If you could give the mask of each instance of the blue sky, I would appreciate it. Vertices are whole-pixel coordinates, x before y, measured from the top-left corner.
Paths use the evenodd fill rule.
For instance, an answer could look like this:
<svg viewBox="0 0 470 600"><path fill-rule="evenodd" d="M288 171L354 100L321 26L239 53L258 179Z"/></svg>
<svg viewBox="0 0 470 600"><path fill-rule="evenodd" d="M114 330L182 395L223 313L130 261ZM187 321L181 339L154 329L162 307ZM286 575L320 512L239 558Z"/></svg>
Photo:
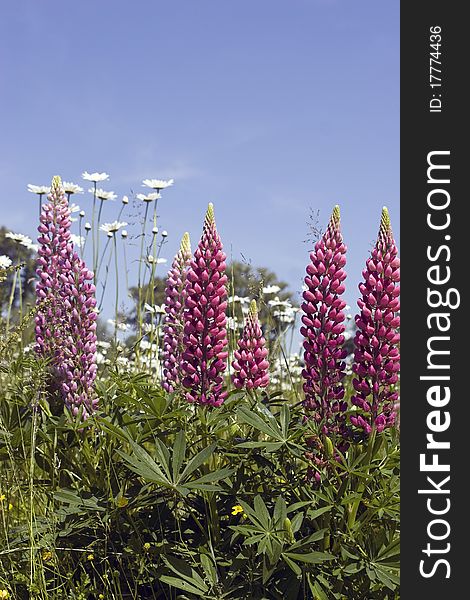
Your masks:
<svg viewBox="0 0 470 600"><path fill-rule="evenodd" d="M174 177L175 183L159 204L160 225L170 232L164 254L170 261L186 229L197 243L207 202L214 202L218 227L228 254L274 270L294 291L299 289L308 257L306 240L310 210L318 211L323 228L335 203L341 206L343 232L348 251L346 302L355 307L357 288L366 256L376 235L382 206L389 206L395 235L399 239L399 3L370 0L173 0L42 1L25 0L3 4L0 28L0 134L1 225L35 236L37 208L34 196L26 191L27 183L48 184L54 173L80 184L82 171L107 171L111 177L103 186L121 195L142 192L141 179ZM119 203L107 205L104 220L115 220ZM85 211L91 204L90 195L78 199ZM137 277L133 266L131 282Z"/></svg>

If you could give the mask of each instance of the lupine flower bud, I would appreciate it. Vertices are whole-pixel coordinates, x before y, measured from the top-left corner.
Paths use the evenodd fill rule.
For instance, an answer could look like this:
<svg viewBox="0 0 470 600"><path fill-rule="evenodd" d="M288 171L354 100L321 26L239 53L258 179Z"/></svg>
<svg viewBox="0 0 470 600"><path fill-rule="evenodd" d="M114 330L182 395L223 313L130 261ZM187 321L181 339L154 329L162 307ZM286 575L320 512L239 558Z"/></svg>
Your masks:
<svg viewBox="0 0 470 600"><path fill-rule="evenodd" d="M190 402L196 402L204 405L221 406L227 394L223 389L223 372L226 368L227 350L226 312L227 302L225 263L226 257L216 228L213 205L209 204L205 219L202 236L190 265L187 277L185 305L185 323L183 341L184 349L182 366L185 376L182 383L187 390L186 399Z"/></svg>
<svg viewBox="0 0 470 600"><path fill-rule="evenodd" d="M342 400L344 396L344 389L341 382L345 374L345 360L346 352L343 348L345 327L343 323L345 316L343 310L347 304L340 297L345 289L343 282L347 276L344 270L346 247L343 242L340 230L340 211L337 205L333 211L327 230L318 242L310 256L305 282L307 289L303 294L304 302L301 307L303 311L301 332L304 337L304 360L305 366L302 374L305 380L303 388L305 393L304 405L316 421L322 425L323 433L328 434L333 431L341 431L344 421L343 414L347 407L346 403Z"/></svg>
<svg viewBox="0 0 470 600"><path fill-rule="evenodd" d="M234 384L236 388L240 389L244 387L249 390L261 387L266 387L269 382L269 373L268 375L269 364L267 357L268 351L265 347L265 342L259 322L256 301L252 300L249 311L241 337L238 341L238 349L234 351L235 360L231 363L235 372L232 378Z"/></svg>
<svg viewBox="0 0 470 600"><path fill-rule="evenodd" d="M53 373L51 388L58 392L75 416L82 406L84 419L96 408L97 402L94 392L94 382L96 375L96 337L95 286L89 281L93 279L93 273L88 270L85 264L74 250L70 232L70 209L59 177L54 177L47 203L43 205L40 220L38 241L40 245L38 252L37 267L38 282L36 288L38 310L35 319L36 351L41 355L51 358Z"/></svg>
<svg viewBox="0 0 470 600"><path fill-rule="evenodd" d="M388 210L384 207L377 241L363 272L364 281L359 286L361 297L357 302L361 312L356 317L357 330L355 338L355 353L353 370L357 377L352 381L356 392L352 399L353 404L361 409L357 415L351 417L352 424L363 430L366 435L370 434L374 427L379 432L394 424L396 413L394 406L398 398L398 392L393 389L397 382L400 365L398 326L400 321L398 314L400 308L399 297L400 262L396 245L393 237Z"/></svg>
<svg viewBox="0 0 470 600"><path fill-rule="evenodd" d="M166 315L164 323L163 356L164 363L162 387L168 392L174 392L181 380L181 366L183 347L184 318L183 314L186 295L186 276L191 256L191 251L189 234L185 233L182 239L180 248L173 261L172 266L167 276L165 293L166 297L165 309Z"/></svg>

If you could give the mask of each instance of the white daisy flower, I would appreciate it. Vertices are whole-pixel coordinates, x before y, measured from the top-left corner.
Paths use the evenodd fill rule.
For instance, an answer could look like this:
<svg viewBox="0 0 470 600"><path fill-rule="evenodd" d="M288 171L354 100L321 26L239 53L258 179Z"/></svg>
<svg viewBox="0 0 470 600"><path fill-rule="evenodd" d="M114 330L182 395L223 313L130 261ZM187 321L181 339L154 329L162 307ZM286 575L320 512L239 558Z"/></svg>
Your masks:
<svg viewBox="0 0 470 600"><path fill-rule="evenodd" d="M269 305L274 307L276 306L285 307L283 308L288 309L292 308L292 304L287 300L281 301L278 296L275 299L267 301Z"/></svg>
<svg viewBox="0 0 470 600"><path fill-rule="evenodd" d="M108 180L109 176L106 172L100 173L96 172L92 173L91 174L86 171L82 174L82 178L85 180L95 182Z"/></svg>
<svg viewBox="0 0 470 600"><path fill-rule="evenodd" d="M281 288L278 286L276 285L273 285L269 286L263 287L262 292L263 290L263 294L275 294L279 292Z"/></svg>
<svg viewBox="0 0 470 600"><path fill-rule="evenodd" d="M109 324L114 328L116 327L119 331L127 332L130 328L130 325L126 323L121 322L115 323L117 322L113 319L108 319L107 322Z"/></svg>
<svg viewBox="0 0 470 600"><path fill-rule="evenodd" d="M244 297L240 297L236 295L235 295L231 297L230 300L235 303L235 302L239 303L243 305L244 304L250 303L250 298Z"/></svg>
<svg viewBox="0 0 470 600"><path fill-rule="evenodd" d="M160 305L156 305L152 306L147 303L144 304L144 309L148 312L152 314L166 314L165 306L164 304Z"/></svg>
<svg viewBox="0 0 470 600"><path fill-rule="evenodd" d="M167 262L167 259L165 258L156 258L151 255L148 255L146 259L149 264L163 264Z"/></svg>
<svg viewBox="0 0 470 600"><path fill-rule="evenodd" d="M83 247L85 240L86 239L82 236L80 236L73 234L71 234L70 239L74 245L80 247L80 248Z"/></svg>
<svg viewBox="0 0 470 600"><path fill-rule="evenodd" d="M72 203L69 205L69 209L71 213L71 214L76 213L81 211L80 206L74 203ZM78 219L75 217L70 217L70 219L72 222L76 222Z"/></svg>
<svg viewBox="0 0 470 600"><path fill-rule="evenodd" d="M161 198L161 194L158 192L154 192L156 193L142 194L137 194L137 199L138 199L145 202L151 202L153 201Z"/></svg>
<svg viewBox="0 0 470 600"><path fill-rule="evenodd" d="M31 184L28 184L27 187L28 191L32 193L40 195L49 194L51 189L50 187L46 186L39 186Z"/></svg>
<svg viewBox="0 0 470 600"><path fill-rule="evenodd" d="M34 252L38 252L39 248L39 244L34 243L25 241L21 244L24 246L29 250L33 251Z"/></svg>
<svg viewBox="0 0 470 600"><path fill-rule="evenodd" d="M111 223L104 223L98 228L108 234L110 233L112 234L116 232L122 228L123 227L127 226L128 222L121 222L115 221Z"/></svg>
<svg viewBox="0 0 470 600"><path fill-rule="evenodd" d="M232 317L228 317L227 320L227 327L232 330L234 331L238 329L240 326L240 325L237 318Z"/></svg>
<svg viewBox="0 0 470 600"><path fill-rule="evenodd" d="M0 255L0 269L6 269L11 266L12 262L12 260L6 255Z"/></svg>
<svg viewBox="0 0 470 600"><path fill-rule="evenodd" d="M168 187L173 185L174 181L174 179L165 180L157 179L147 179L143 180L143 185L150 188L158 190L164 189Z"/></svg>
<svg viewBox="0 0 470 600"><path fill-rule="evenodd" d="M32 244L32 239L29 237L25 235L17 233L9 232L5 233L5 237L23 245Z"/></svg>
<svg viewBox="0 0 470 600"><path fill-rule="evenodd" d="M63 185L64 192L70 195L77 193L82 194L84 191L82 187L74 183L65 181L61 184Z"/></svg>
<svg viewBox="0 0 470 600"><path fill-rule="evenodd" d="M114 200L118 197L117 196L114 192L110 191L106 191L100 188L96 188L96 197L101 200ZM95 190L91 187L88 191L93 194L95 193Z"/></svg>

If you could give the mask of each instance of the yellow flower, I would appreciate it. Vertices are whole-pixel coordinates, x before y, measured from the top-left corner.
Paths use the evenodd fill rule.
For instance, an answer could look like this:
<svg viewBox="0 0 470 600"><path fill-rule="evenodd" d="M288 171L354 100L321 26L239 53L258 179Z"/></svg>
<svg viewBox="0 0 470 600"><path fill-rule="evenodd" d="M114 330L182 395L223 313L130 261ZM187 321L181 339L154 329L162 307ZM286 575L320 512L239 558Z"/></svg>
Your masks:
<svg viewBox="0 0 470 600"><path fill-rule="evenodd" d="M9 592L5 589L1 589L0 592L0 599L6 599L10 598Z"/></svg>
<svg viewBox="0 0 470 600"><path fill-rule="evenodd" d="M91 553L87 556L87 560L89 561L93 561L94 559L94 555L95 554Z"/></svg>
<svg viewBox="0 0 470 600"><path fill-rule="evenodd" d="M13 508L14 508L12 503L9 503L8 508L9 511L13 510Z"/></svg>
<svg viewBox="0 0 470 600"><path fill-rule="evenodd" d="M0 497L0 502L3 502L6 498L5 494L1 494Z"/></svg>
<svg viewBox="0 0 470 600"><path fill-rule="evenodd" d="M232 507L232 515L236 515L244 512L243 507L240 505L236 505Z"/></svg>
<svg viewBox="0 0 470 600"><path fill-rule="evenodd" d="M145 552L146 550L146 552L150 550L151 544L147 542L145 544L144 542L143 548Z"/></svg>
<svg viewBox="0 0 470 600"><path fill-rule="evenodd" d="M50 561L53 557L53 553L50 551L44 551L42 554L42 558L45 562Z"/></svg>
<svg viewBox="0 0 470 600"><path fill-rule="evenodd" d="M103 594L99 594L98 598L100 599L98 600L104 600L105 596Z"/></svg>
<svg viewBox="0 0 470 600"><path fill-rule="evenodd" d="M119 496L116 501L116 505L120 508L123 508L127 506L129 502L127 498L123 496Z"/></svg>

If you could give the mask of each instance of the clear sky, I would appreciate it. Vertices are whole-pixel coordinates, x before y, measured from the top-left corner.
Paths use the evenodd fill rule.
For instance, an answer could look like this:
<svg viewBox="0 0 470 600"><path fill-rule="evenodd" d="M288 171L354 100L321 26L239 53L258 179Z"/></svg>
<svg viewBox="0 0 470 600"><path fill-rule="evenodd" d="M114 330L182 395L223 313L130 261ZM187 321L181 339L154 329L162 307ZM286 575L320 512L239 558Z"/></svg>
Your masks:
<svg viewBox="0 0 470 600"><path fill-rule="evenodd" d="M335 203L341 206L343 234L349 250L346 301L354 307L361 270L377 232L382 205L389 206L395 237L399 239L399 2L370 0L89 0L20 0L2 3L0 26L0 139L1 223L20 233L35 235L37 209L36 198L25 190L28 183L48 185L53 174L87 187L81 180L82 171L107 171L111 177L103 186L121 195L142 192L141 179L174 177L175 186L167 190L159 206L160 225L170 232L164 254L170 261L186 229L196 244L207 203L214 202L218 227L228 254L250 260L255 265L269 267L298 291L308 258L306 242L310 210L318 211L323 228ZM119 203L106 205L105 220L115 220ZM89 194L77 200L86 211L92 203Z"/></svg>

